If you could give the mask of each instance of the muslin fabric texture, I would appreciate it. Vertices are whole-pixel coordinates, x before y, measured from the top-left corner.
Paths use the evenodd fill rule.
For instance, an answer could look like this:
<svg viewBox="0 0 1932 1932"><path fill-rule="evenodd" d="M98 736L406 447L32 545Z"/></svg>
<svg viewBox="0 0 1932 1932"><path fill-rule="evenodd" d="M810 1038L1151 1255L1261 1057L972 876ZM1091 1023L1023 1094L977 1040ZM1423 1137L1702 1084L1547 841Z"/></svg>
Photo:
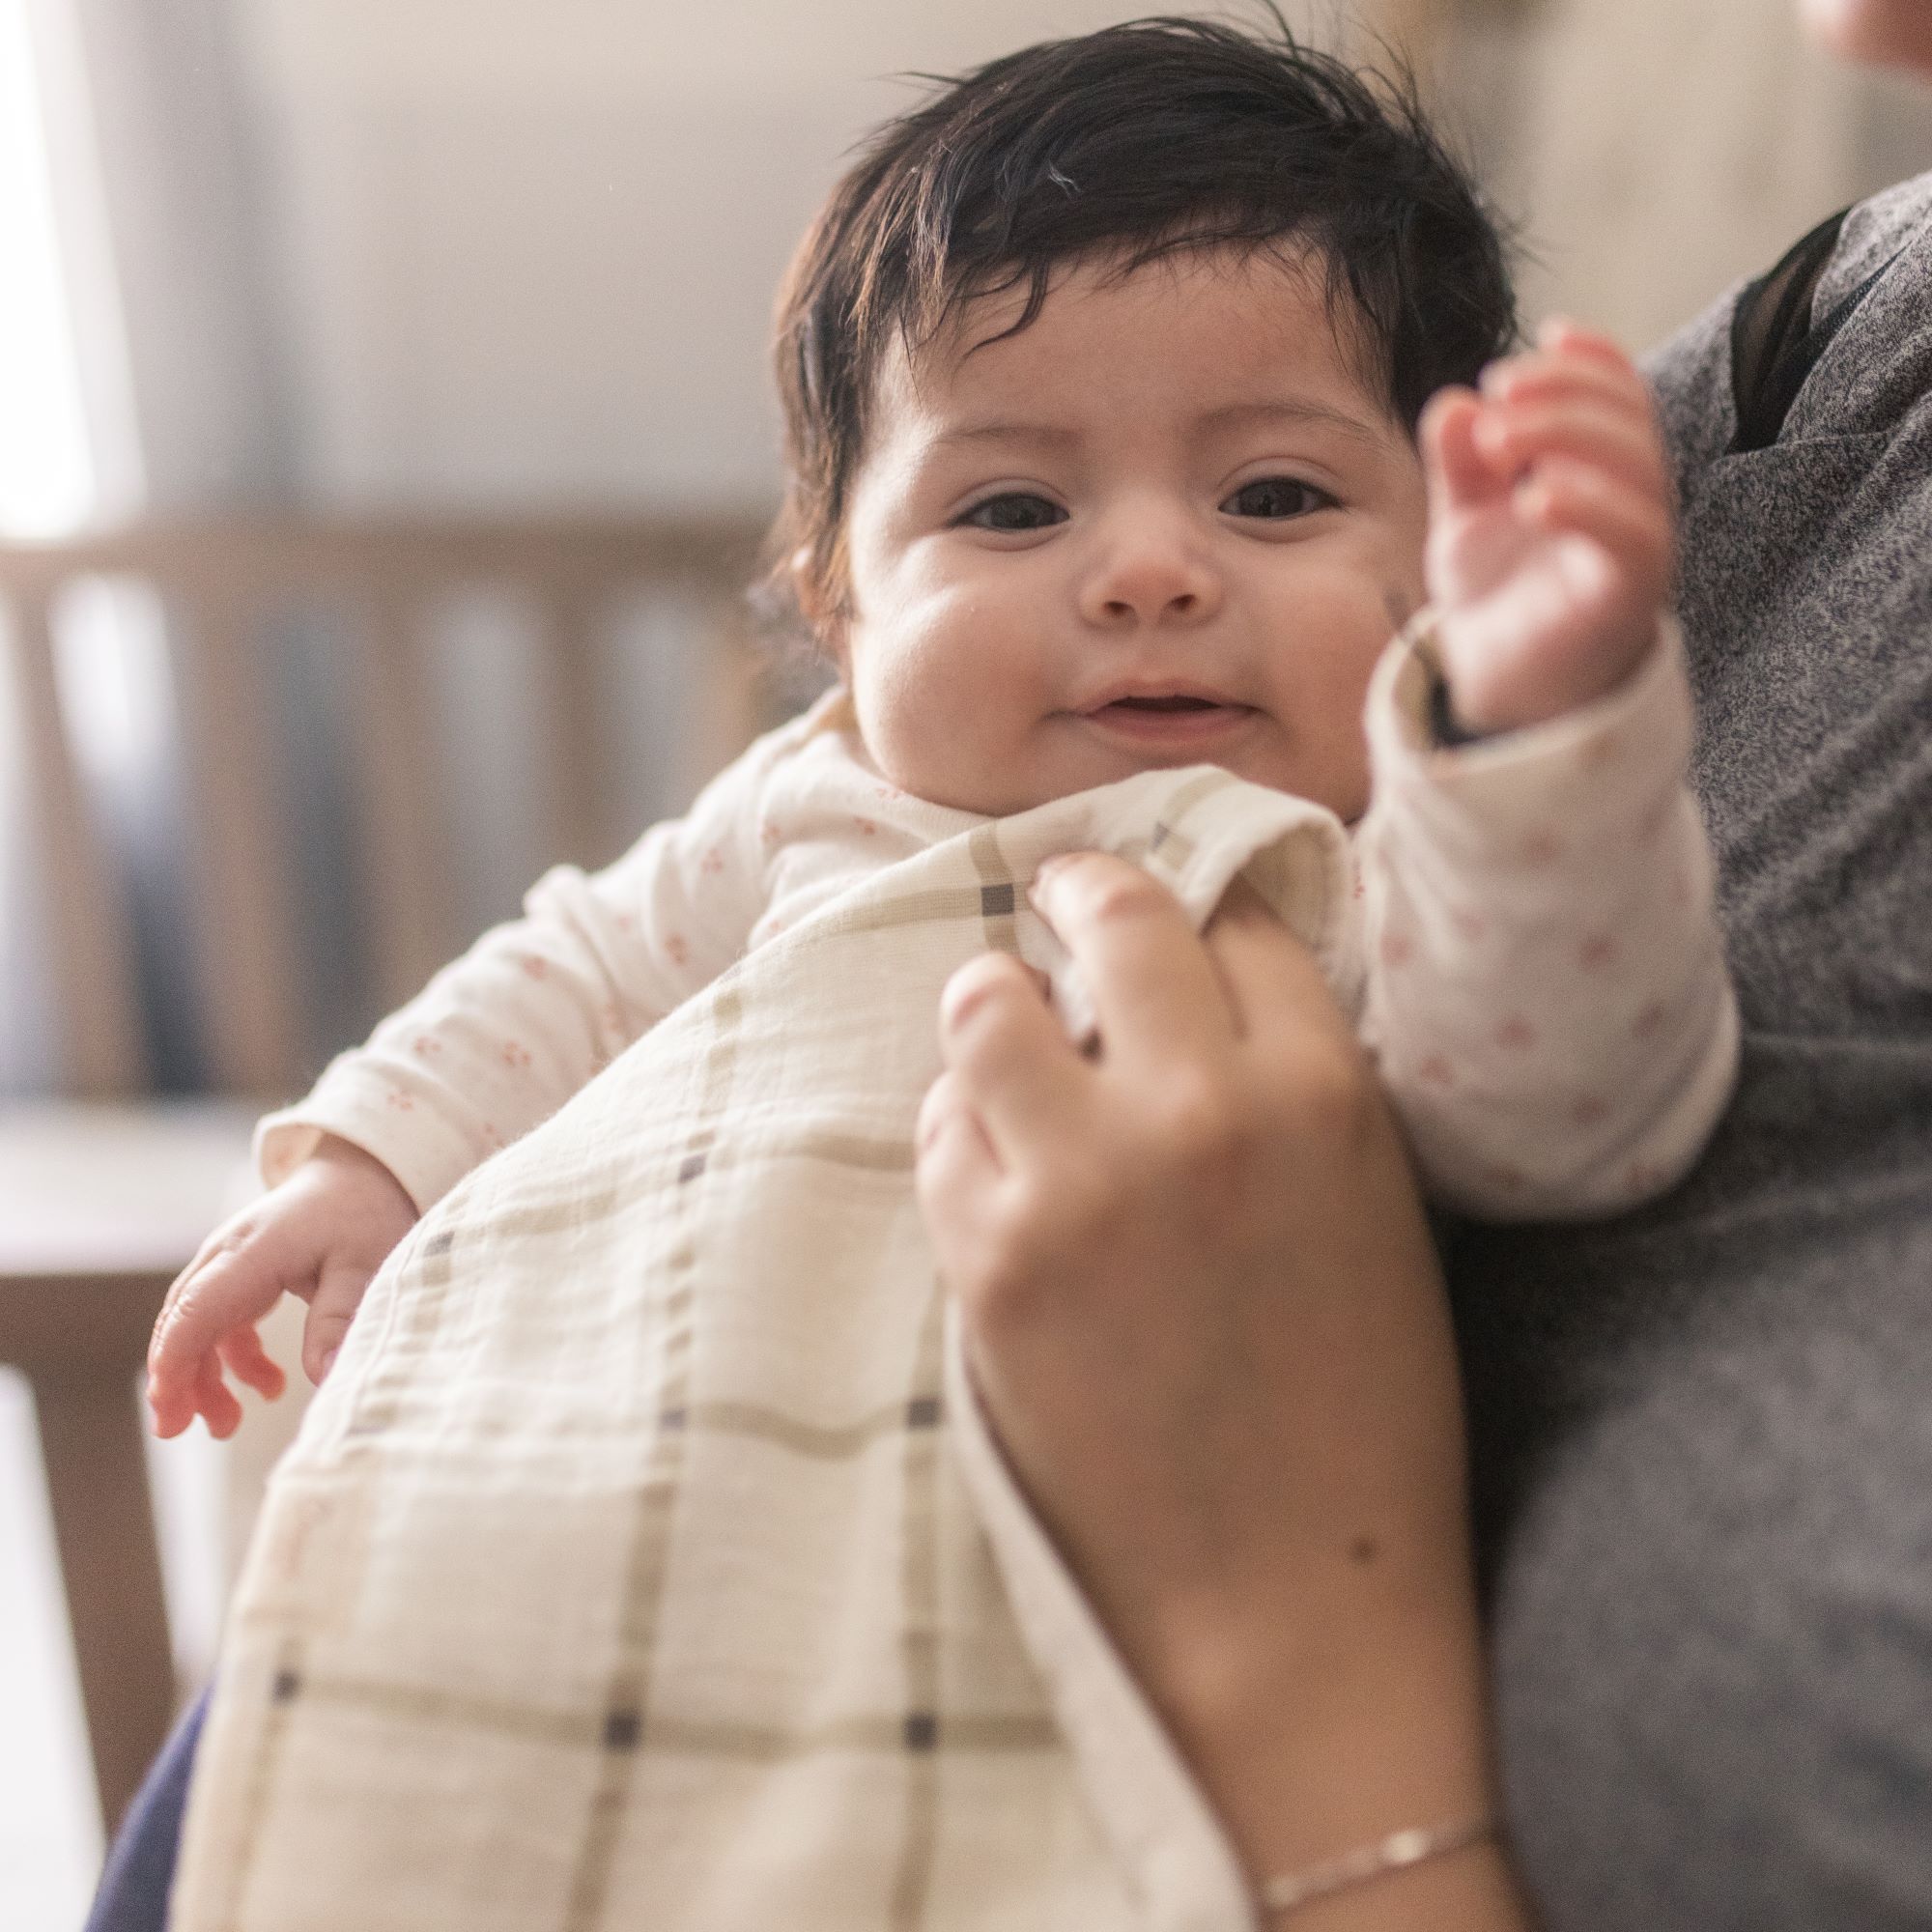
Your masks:
<svg viewBox="0 0 1932 1932"><path fill-rule="evenodd" d="M1025 891L1048 853L1093 846L1145 864L1203 923L1238 873L1309 946L1389 1065L1409 1050L1400 1016L1420 966L1542 946L1570 959L1565 987L1611 988L1598 1009L1567 997L1521 1040L1493 1037L1536 990L1447 971L1410 1085L1475 1104L1443 1170L1507 1202L1527 1182L1501 1163L1561 1118L1592 1154L1557 1174L1651 1188L1691 1158L1721 1104L1729 1067L1728 997L1703 897L1709 871L1676 776L1687 735L1678 658L1665 649L1634 690L1524 743L1437 756L1400 722L1421 712L1420 660L1400 650L1385 667L1389 816L1370 825L1364 897L1346 828L1320 808L1205 770L1151 773L999 822L973 820L816 896L670 1009L558 1109L452 1186L378 1278L269 1498L235 1607L189 1814L173 1920L179 1932L587 1928L1082 1928L1215 1932L1249 1920L1244 1880L1218 1827L1013 1488L979 1415L911 1189L913 1115L939 1065L933 1014L947 977L988 946L1064 967ZM1548 1048L1627 1065L1662 1038L1663 1091L1625 1082L1607 1165ZM475 1009L415 1013L392 1037L416 1084L367 1083L367 1109L390 1136L432 1104L419 1037L476 1041ZM554 994L563 965L521 930L490 970ZM1446 1050L1437 1013L1501 1072L1439 1085L1425 1059ZM1435 842L1420 880L1388 848L1418 811ZM831 711L800 727L772 772L838 734ZM797 797L828 798L849 843L850 802L816 781ZM761 780L754 827L789 795ZM1077 1029L1080 993L1061 972L1062 1004ZM858 783L836 742L823 761ZM1663 999L1677 1032L1644 1021ZM1514 1080L1526 1125L1497 1090Z"/></svg>
<svg viewBox="0 0 1932 1932"><path fill-rule="evenodd" d="M174 1924L200 1927L1227 1927L1245 1914L1238 1872L1151 1724L1127 1763L1079 1759L1008 1608L992 1548L949 1447L944 1307L909 1182L914 1109L936 1065L932 1002L949 972L990 943L1011 945L1021 884L1050 849L1143 846L1202 915L1236 870L1248 868L1318 952L1332 957L1351 891L1344 842L1325 813L1211 774L1148 777L943 841L750 953L538 1128L457 1186L378 1279L271 1493L237 1603L189 1815ZM1105 1793L1127 1791L1113 1836Z"/></svg>

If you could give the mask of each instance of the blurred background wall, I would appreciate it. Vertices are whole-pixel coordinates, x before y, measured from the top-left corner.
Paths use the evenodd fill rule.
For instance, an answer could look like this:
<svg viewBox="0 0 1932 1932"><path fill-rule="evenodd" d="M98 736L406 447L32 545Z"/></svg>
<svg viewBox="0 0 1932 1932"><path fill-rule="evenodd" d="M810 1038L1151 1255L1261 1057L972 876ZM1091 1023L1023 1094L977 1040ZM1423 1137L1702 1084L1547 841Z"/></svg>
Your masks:
<svg viewBox="0 0 1932 1932"><path fill-rule="evenodd" d="M778 431L763 352L774 285L799 232L863 130L919 97L909 73L952 71L1029 41L1129 16L1118 0L732 1L700 10L626 0L0 0L29 30L92 489L62 496L59 517L217 509L374 512L738 510L760 514L776 500ZM1525 315L1564 308L1643 349L1837 205L1932 160L1932 113L1804 51L1783 0L1285 0L1289 18L1316 41L1372 52L1379 37L1412 56L1440 113L1520 232ZM157 1069L165 1085L192 1088L205 1074L165 881L177 807L169 782L165 675L125 637L115 672L134 707L103 726L121 785ZM502 784L466 793L466 771L514 769L501 748L518 651L479 617L447 683L447 787L477 834L460 865L469 925L504 913L543 858ZM371 1017L355 964L355 896L326 840L312 841L302 892L342 945L303 948L319 1045L347 1037ZM32 1016L35 964L22 911L0 964L18 999L0 1005L0 1090L58 1078ZM675 722L639 741L633 807L639 819L677 807L700 773L679 758ZM688 696L675 643L633 647L633 676L660 726ZM287 733L295 783L340 791L326 745ZM298 652L276 677L291 715L327 715ZM0 495L0 530L35 509Z"/></svg>
<svg viewBox="0 0 1932 1932"><path fill-rule="evenodd" d="M882 0L737 0L707 10L611 0L231 0L226 21L246 180L220 194L231 274L265 278L241 306L266 334L247 363L274 374L273 402L229 475L201 470L196 487L248 488L272 442L286 486L306 496L382 501L768 500L776 427L762 359L771 290L791 244L859 132L915 97L902 72L951 71L1040 37L1092 28L1134 12L1105 0L894 5ZM1801 50L1784 0L1390 0L1353 14L1302 0L1289 14L1319 39L1355 41L1377 24L1414 47L1444 109L1524 230L1529 311L1569 306L1641 347L1779 251L1801 224L1932 156L1926 121ZM216 0L120 0L173 23ZM213 334L203 353L231 357L234 341Z"/></svg>
<svg viewBox="0 0 1932 1932"><path fill-rule="evenodd" d="M82 522L193 511L767 510L777 498L777 424L763 347L774 284L800 230L862 130L918 98L907 71L949 72L1028 42L1132 15L1111 0L0 0L0 162L45 202L55 276L45 331L0 338L0 537ZM1381 33L1412 52L1436 105L1520 230L1526 316L1565 309L1643 349L1841 204L1932 162L1932 104L1835 70L1801 47L1783 0L1286 0L1290 19L1320 42L1363 48ZM75 1925L97 1852L20 1390L0 1378L0 1919L36 1932ZM141 879L156 1022L182 1035L156 1058L178 1086L195 1082L192 1017L171 999L170 719L164 640L150 627L96 658L88 682L129 872ZM507 908L545 856L507 806L492 743L519 660L484 621L450 665L448 724L469 750L445 767L471 830L466 891L473 924ZM0 1093L59 1079L35 1014L46 991L20 873L7 862L6 783L0 781ZM676 807L699 776L680 738L687 684L675 639L636 649L637 818ZM190 1670L207 1662L219 1611L217 1547L185 1463L167 1479L177 1640ZM317 1042L345 1039L369 1014L335 941L317 943ZM324 833L308 891L314 926L337 936L355 920ZM38 229L0 203L0 291L21 291ZM328 706L291 670L292 716ZM332 779L321 768L291 778L325 807ZM64 432L40 406L71 394Z"/></svg>

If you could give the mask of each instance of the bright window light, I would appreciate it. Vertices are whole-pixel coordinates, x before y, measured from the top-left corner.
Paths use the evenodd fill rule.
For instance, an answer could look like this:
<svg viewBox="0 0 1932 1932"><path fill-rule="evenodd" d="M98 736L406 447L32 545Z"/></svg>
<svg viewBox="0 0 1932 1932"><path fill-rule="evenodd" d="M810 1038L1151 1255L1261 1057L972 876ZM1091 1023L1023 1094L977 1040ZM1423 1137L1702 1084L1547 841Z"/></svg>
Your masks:
<svg viewBox="0 0 1932 1932"><path fill-rule="evenodd" d="M89 444L77 357L55 231L43 128L24 0L0 0L0 289L6 293L0 302L0 536L55 535L87 520L98 502L98 481Z"/></svg>

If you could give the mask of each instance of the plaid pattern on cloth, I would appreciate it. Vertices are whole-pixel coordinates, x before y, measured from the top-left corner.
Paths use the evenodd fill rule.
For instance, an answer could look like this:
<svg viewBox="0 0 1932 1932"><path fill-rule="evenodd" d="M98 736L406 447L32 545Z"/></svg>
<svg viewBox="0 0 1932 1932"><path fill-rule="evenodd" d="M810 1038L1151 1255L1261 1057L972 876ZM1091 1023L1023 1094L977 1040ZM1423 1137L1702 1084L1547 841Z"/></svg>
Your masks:
<svg viewBox="0 0 1932 1932"><path fill-rule="evenodd" d="M1025 896L1034 868L1054 851L1101 846L1145 863L1204 921L1235 874L1245 874L1321 958L1348 1004L1360 999L1345 833L1320 808L1203 770L1145 775L973 830L889 868L740 963L643 1038L543 1125L471 1175L424 1219L380 1275L269 1496L233 1614L188 1817L172 1923L178 1932L1220 1932L1251 1922L1241 1877L1216 1826L1010 1485L969 1391L912 1188L914 1116L937 1066L935 1004L951 972L990 946L1063 964Z"/></svg>

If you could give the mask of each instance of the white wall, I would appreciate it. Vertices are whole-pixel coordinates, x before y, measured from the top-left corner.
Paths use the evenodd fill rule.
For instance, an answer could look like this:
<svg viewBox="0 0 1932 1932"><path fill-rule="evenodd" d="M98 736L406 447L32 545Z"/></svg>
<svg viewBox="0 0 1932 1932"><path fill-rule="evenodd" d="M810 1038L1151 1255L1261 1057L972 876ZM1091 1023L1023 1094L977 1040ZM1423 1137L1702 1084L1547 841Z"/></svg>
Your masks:
<svg viewBox="0 0 1932 1932"><path fill-rule="evenodd" d="M923 7L866 0L734 0L703 10L644 0L262 0L243 14L256 105L277 173L278 244L288 311L299 344L308 481L328 497L478 501L768 501L775 494L777 425L763 356L774 286L795 241L859 134L916 96L890 76L909 69L954 70L1049 34L1084 31L1135 11L1104 0L994 0Z"/></svg>
<svg viewBox="0 0 1932 1932"><path fill-rule="evenodd" d="M325 497L384 502L767 501L775 490L776 423L763 358L772 290L791 245L857 135L912 98L896 72L956 69L1050 34L1083 31L1137 10L1103 0L724 0L708 8L615 0L236 0L263 149L284 313L295 346L301 482ZM1526 309L1572 308L1642 346L1738 276L1765 266L1803 226L1874 184L1881 166L1932 164L1925 111L1892 112L1878 159L1870 92L1799 48L1785 0L1523 0L1520 29L1478 31L1448 90L1539 257L1525 271ZM1306 0L1291 16L1334 28L1333 0ZM1438 0L1452 17L1495 15L1496 6Z"/></svg>
<svg viewBox="0 0 1932 1932"><path fill-rule="evenodd" d="M1610 327L1634 349L1650 345L1738 278L1764 270L1805 227L1889 179L1892 166L1932 167L1932 113L1920 107L1904 128L1905 139L1879 154L1873 88L1803 43L1788 0L1542 0L1500 69L1507 90L1499 185L1527 216L1526 242L1538 255L1521 276L1526 316L1563 309ZM1474 74L1463 109L1480 126L1481 85Z"/></svg>

